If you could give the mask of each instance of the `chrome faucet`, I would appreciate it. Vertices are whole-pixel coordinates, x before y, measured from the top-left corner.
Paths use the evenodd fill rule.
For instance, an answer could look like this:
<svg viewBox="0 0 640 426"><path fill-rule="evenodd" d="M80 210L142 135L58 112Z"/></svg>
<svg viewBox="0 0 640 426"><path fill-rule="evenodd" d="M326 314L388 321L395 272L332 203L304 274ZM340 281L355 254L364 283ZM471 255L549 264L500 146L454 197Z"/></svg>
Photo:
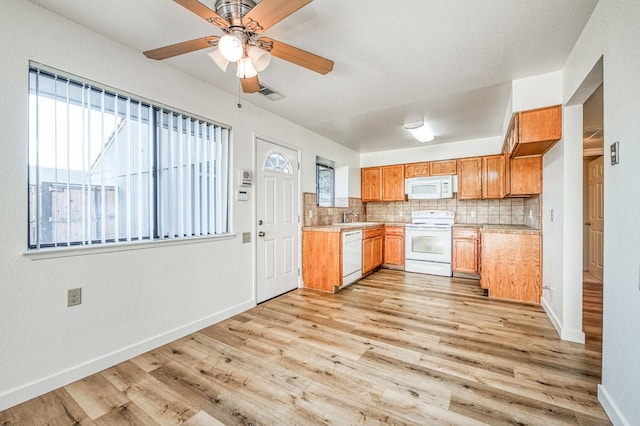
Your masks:
<svg viewBox="0 0 640 426"><path fill-rule="evenodd" d="M345 210L344 212L343 210L343 223L347 223L349 218L349 217L358 216L359 214L359 212L357 211L349 212Z"/></svg>

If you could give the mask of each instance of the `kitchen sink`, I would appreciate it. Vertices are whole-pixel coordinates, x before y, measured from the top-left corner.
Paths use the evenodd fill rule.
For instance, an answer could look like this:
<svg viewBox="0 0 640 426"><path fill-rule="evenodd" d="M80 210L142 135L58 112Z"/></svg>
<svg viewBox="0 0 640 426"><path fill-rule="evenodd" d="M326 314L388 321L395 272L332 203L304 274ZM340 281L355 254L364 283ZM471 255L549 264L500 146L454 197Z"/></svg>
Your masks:
<svg viewBox="0 0 640 426"><path fill-rule="evenodd" d="M333 223L332 226L350 227L367 226L378 225L381 223L373 222L349 222L345 223Z"/></svg>

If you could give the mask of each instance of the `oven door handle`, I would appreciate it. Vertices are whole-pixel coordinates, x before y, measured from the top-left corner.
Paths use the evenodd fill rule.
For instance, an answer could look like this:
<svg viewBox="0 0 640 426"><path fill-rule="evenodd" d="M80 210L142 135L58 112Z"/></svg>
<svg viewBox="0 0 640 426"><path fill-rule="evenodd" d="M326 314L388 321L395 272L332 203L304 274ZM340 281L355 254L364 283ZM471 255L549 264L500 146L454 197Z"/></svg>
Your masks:
<svg viewBox="0 0 640 426"><path fill-rule="evenodd" d="M412 233L424 231L430 231L443 232L447 233L451 232L451 228L449 227L422 227L420 228L406 228L406 231Z"/></svg>

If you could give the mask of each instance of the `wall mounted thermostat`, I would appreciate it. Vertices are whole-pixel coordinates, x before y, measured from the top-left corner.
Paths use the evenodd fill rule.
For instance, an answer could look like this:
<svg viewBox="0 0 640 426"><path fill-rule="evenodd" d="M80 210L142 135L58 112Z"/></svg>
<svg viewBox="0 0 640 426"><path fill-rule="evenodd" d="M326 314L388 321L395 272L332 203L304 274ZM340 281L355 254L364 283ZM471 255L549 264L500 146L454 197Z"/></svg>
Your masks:
<svg viewBox="0 0 640 426"><path fill-rule="evenodd" d="M241 182L241 186L246 187L250 187L252 184L252 171L243 169L240 172Z"/></svg>
<svg viewBox="0 0 640 426"><path fill-rule="evenodd" d="M238 190L237 195L237 200L240 201L247 201L249 200L249 196L248 191L244 190Z"/></svg>

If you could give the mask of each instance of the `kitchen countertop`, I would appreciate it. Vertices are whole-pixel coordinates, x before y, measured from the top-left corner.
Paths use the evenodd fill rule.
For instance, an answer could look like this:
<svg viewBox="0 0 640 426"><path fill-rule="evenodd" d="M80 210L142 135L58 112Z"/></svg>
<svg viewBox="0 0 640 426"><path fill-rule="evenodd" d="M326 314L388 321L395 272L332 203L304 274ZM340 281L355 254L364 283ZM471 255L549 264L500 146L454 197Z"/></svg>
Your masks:
<svg viewBox="0 0 640 426"><path fill-rule="evenodd" d="M365 229L383 225L390 226L403 226L407 223L399 222L357 222L354 223L307 226L303 227L303 231L332 232L340 232L344 230ZM480 228L482 232L509 233L525 233L540 234L542 230L520 225L490 224L454 224L454 227L461 228Z"/></svg>

